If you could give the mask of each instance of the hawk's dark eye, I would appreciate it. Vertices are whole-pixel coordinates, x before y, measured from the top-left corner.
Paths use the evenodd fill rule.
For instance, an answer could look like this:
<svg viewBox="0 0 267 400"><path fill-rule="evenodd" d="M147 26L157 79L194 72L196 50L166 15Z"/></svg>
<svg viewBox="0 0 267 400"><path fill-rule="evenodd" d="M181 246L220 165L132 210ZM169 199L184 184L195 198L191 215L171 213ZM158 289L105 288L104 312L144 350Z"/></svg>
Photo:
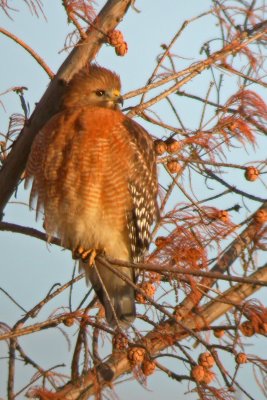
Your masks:
<svg viewBox="0 0 267 400"><path fill-rule="evenodd" d="M103 90L96 90L96 92L95 92L98 97L102 97L105 93L105 91Z"/></svg>

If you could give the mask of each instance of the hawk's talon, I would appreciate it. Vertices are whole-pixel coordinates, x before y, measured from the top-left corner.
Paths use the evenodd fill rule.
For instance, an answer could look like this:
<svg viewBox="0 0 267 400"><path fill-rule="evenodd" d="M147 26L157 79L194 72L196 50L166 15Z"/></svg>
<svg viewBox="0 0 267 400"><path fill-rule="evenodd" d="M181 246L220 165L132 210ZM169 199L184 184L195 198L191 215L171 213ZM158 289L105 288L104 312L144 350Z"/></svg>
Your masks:
<svg viewBox="0 0 267 400"><path fill-rule="evenodd" d="M93 265L95 261L95 259L97 255L97 251L95 249L91 249L89 252L88 257L89 255L89 266L93 266Z"/></svg>
<svg viewBox="0 0 267 400"><path fill-rule="evenodd" d="M78 246L77 248L73 250L72 255L73 259L80 259L85 263L89 262L88 263L90 267L91 266L94 264L95 258L97 255L97 251L94 249L85 250L82 246Z"/></svg>

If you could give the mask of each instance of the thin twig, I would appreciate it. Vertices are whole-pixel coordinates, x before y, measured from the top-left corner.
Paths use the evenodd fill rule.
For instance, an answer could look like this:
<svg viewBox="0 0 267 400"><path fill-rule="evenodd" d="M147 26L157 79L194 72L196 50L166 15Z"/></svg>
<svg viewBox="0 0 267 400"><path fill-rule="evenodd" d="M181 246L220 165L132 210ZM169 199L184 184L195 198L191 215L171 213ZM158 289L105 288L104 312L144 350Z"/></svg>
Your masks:
<svg viewBox="0 0 267 400"><path fill-rule="evenodd" d="M5 29L4 28L0 28L0 32L14 41L26 50L37 62L43 69L46 72L50 79L51 79L54 77L54 73L52 71L42 58L29 46L23 41L19 38Z"/></svg>

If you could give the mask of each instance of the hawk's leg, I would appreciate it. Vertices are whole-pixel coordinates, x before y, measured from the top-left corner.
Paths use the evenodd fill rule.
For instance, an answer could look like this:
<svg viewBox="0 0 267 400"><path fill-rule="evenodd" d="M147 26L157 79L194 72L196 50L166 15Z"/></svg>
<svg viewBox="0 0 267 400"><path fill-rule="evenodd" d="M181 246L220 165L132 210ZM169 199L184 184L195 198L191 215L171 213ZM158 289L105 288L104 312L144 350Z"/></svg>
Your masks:
<svg viewBox="0 0 267 400"><path fill-rule="evenodd" d="M81 246L79 246L73 250L72 255L73 259L81 259L84 263L87 262L88 262L89 266L93 266L94 262L98 252L96 251L98 250L91 248L93 249L86 250Z"/></svg>

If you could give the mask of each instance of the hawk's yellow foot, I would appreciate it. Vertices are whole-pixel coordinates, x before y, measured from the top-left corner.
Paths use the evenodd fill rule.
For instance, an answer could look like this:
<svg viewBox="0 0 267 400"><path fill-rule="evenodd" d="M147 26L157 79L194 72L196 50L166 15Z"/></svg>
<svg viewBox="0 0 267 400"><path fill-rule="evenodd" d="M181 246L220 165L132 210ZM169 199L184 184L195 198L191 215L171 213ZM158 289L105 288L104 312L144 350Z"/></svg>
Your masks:
<svg viewBox="0 0 267 400"><path fill-rule="evenodd" d="M73 250L72 255L73 259L80 259L84 262L88 262L89 266L91 266L93 265L95 261L95 257L97 256L97 251L98 250L94 249L85 250L82 246L78 246L77 248Z"/></svg>

